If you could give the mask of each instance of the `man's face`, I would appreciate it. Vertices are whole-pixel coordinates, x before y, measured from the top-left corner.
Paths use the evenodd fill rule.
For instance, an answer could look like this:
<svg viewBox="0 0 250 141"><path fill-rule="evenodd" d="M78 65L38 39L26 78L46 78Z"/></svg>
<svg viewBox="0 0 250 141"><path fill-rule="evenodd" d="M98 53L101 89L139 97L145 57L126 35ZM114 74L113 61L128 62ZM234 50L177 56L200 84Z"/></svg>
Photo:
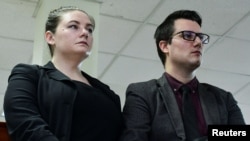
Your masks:
<svg viewBox="0 0 250 141"><path fill-rule="evenodd" d="M175 30L173 34L172 41L172 43L168 45L168 53L167 60L168 58L172 65L179 65L188 67L189 69L193 69L193 70L200 66L202 58L203 49L203 45L201 40L198 36L193 40L195 41L189 41L183 38L184 34L180 31L190 31L195 33L199 33L201 32L201 28L198 23L197 23L194 21L183 19L178 19L177 21L176 19L174 26Z"/></svg>

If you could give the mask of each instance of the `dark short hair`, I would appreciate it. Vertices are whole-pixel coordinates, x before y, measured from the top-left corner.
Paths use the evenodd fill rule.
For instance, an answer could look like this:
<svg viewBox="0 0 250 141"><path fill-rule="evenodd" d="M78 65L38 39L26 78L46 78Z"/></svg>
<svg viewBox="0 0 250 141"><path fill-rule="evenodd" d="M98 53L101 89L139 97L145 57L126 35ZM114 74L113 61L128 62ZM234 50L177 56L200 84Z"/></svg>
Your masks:
<svg viewBox="0 0 250 141"><path fill-rule="evenodd" d="M72 6L62 6L58 8L51 11L50 12L47 19L45 26L45 32L48 31L52 31L50 32L55 33L56 31L56 29L61 19L61 16L65 13L69 12L70 11L80 11L84 13L89 17L91 22L93 26L94 29L95 25L95 21L93 17L88 14L88 13L83 10L79 9L78 7ZM53 49L50 44L48 44L50 51L51 56L53 56Z"/></svg>
<svg viewBox="0 0 250 141"><path fill-rule="evenodd" d="M179 19L184 19L191 20L197 22L201 27L202 23L202 19L198 12L191 10L179 10L172 13L168 16L166 18L157 28L155 32L154 37L157 48L158 55L160 58L163 65L165 66L166 54L162 52L159 46L159 42L162 40L166 40L170 45L172 40L172 36L175 30L174 26L174 22Z"/></svg>

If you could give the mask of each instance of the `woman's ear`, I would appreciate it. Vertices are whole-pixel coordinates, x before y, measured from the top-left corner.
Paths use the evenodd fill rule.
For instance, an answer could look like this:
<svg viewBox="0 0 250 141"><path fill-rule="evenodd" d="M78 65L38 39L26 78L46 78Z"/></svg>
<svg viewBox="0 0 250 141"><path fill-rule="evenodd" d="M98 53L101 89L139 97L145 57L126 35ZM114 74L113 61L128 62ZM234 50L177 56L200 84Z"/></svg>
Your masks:
<svg viewBox="0 0 250 141"><path fill-rule="evenodd" d="M167 45L169 45L167 41L162 40L159 42L159 46L162 52L167 53L169 52L169 47L168 49L169 46Z"/></svg>
<svg viewBox="0 0 250 141"><path fill-rule="evenodd" d="M45 34L45 38L47 43L51 45L54 45L55 44L54 35L51 31L46 31Z"/></svg>

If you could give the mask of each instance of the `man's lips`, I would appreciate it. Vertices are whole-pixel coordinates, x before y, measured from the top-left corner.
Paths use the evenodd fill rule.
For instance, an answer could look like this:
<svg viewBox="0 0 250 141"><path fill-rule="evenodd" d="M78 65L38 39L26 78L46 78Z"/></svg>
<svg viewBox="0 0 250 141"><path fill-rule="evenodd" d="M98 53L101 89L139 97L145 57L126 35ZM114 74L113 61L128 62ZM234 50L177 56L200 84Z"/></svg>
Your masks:
<svg viewBox="0 0 250 141"><path fill-rule="evenodd" d="M199 51L193 51L192 53L201 55L203 54Z"/></svg>

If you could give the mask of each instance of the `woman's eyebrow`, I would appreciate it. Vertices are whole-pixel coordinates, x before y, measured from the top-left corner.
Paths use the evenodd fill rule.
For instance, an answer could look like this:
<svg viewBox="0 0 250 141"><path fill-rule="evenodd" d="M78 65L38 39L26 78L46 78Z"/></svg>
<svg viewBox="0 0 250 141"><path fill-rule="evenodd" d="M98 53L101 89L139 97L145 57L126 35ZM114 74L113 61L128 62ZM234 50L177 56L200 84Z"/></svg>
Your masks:
<svg viewBox="0 0 250 141"><path fill-rule="evenodd" d="M67 23L73 23L80 24L80 22L76 20L72 20ZM95 26L91 23L87 23L88 28L90 25L90 27L94 27Z"/></svg>

